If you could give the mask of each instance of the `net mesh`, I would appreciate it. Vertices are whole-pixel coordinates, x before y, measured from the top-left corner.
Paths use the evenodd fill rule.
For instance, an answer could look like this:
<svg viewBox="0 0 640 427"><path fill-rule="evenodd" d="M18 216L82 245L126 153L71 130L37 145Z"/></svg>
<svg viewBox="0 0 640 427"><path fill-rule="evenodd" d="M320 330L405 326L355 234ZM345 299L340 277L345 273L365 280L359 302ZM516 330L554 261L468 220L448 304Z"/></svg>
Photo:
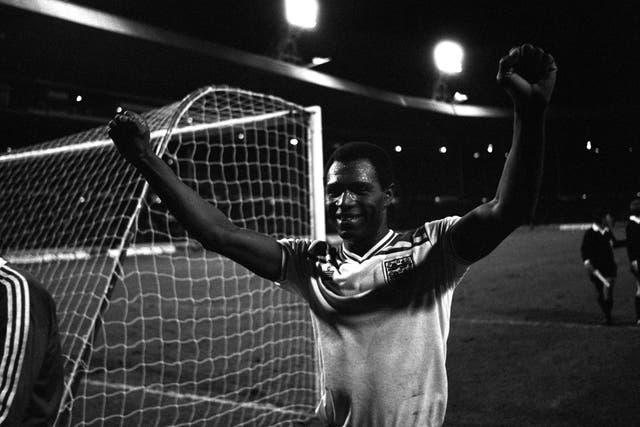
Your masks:
<svg viewBox="0 0 640 427"><path fill-rule="evenodd" d="M283 425L306 419L317 399L313 333L308 310L302 301L217 254L203 250L174 219L133 168L121 159L102 127L0 157L0 250L9 261L20 263L43 281L56 299L63 348L67 392L57 425ZM310 112L281 99L226 87L207 87L193 93L180 102L145 114L151 128L154 148L183 181L221 210L238 225L278 237L291 236L311 237L311 137Z"/></svg>

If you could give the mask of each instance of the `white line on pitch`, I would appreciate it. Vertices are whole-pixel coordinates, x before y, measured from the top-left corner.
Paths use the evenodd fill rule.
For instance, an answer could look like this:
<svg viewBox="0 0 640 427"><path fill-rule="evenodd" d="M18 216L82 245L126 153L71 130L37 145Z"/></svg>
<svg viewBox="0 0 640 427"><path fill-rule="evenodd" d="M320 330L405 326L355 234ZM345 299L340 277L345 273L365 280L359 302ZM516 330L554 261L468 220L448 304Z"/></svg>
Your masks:
<svg viewBox="0 0 640 427"><path fill-rule="evenodd" d="M558 327L584 329L598 329L605 328L608 330L636 330L640 331L639 327L631 325L623 326L605 326L597 324L587 324L563 322L541 321L516 320L502 319L462 318L452 318L452 322L460 322L482 324L493 324L515 326L547 327Z"/></svg>
<svg viewBox="0 0 640 427"><path fill-rule="evenodd" d="M112 383L108 383L92 380L84 380L83 382L90 385L98 387L102 387L130 392L138 391L142 391L149 394L157 395L201 402L210 402L224 405L237 406L245 408L266 411L277 412L283 414L302 416L308 416L309 414L291 410L284 409L271 404L262 404L247 402L240 402L219 398L186 393L188 394L169 391L163 391L149 387L137 386L131 386L126 384Z"/></svg>

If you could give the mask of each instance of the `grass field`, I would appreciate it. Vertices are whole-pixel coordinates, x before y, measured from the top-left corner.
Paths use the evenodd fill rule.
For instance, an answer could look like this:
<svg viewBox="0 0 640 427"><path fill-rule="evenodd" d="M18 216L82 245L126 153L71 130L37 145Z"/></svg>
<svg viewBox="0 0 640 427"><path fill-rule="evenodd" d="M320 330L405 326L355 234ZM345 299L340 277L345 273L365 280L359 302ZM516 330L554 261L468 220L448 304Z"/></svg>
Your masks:
<svg viewBox="0 0 640 427"><path fill-rule="evenodd" d="M126 261L124 286L117 287L96 344L105 344L94 353L89 374L81 380L79 393L90 396L75 409L73 421L97 425L95 417L105 419L111 425L187 425L289 425L291 419L300 419L299 412L308 412L314 405L313 348L306 307L292 296L246 275L246 271L220 259L196 260L141 257ZM581 264L579 252L582 231L561 232L555 227L540 227L533 230L520 228L489 257L472 266L455 293L448 350L449 406L445 426L635 426L640 421L640 327L634 326L633 298L635 285L628 270L625 249L615 250L620 268L614 295L614 327L602 326L594 290ZM222 280L230 272L242 278L238 283ZM151 268L158 273L139 275L139 271ZM204 278L189 286L190 277Z"/></svg>
<svg viewBox="0 0 640 427"><path fill-rule="evenodd" d="M640 426L640 327L633 326L635 283L629 270L625 249L616 249L619 273L614 293L614 326L600 326L603 317L596 302L595 291L582 266L579 251L582 235L580 231L559 232L554 226L533 229L521 228L488 257L472 267L456 292L454 298L447 364L450 384L446 426ZM623 230L617 230L618 237L624 236Z"/></svg>
<svg viewBox="0 0 640 427"><path fill-rule="evenodd" d="M71 419L60 424L106 425L145 426L181 425L185 426L288 425L288 420L305 418L316 403L313 334L306 305L296 297L251 274L228 260L199 251L154 257L140 256L125 259L122 279L114 288L88 363L88 372L79 380Z"/></svg>

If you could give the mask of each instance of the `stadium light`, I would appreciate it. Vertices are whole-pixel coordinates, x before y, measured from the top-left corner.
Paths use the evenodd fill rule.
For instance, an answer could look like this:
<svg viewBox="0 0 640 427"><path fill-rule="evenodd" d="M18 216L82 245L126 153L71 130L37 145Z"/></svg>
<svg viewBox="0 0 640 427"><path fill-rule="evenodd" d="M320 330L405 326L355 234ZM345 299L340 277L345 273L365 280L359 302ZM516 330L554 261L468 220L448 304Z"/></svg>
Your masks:
<svg viewBox="0 0 640 427"><path fill-rule="evenodd" d="M587 150L591 150L592 146L591 142L589 139L586 144L586 148Z"/></svg>
<svg viewBox="0 0 640 427"><path fill-rule="evenodd" d="M432 99L445 102L463 102L467 100L467 96L458 92L452 96L449 90L448 84L448 80L452 75L459 74L462 70L463 50L459 43L449 40L443 40L436 45L433 51L433 59L438 71L432 90Z"/></svg>
<svg viewBox="0 0 640 427"><path fill-rule="evenodd" d="M395 151L399 153L402 151L402 146L400 145L396 145L395 147Z"/></svg>
<svg viewBox="0 0 640 427"><path fill-rule="evenodd" d="M459 74L462 70L463 50L459 43L449 40L445 40L438 43L434 49L433 56L436 66L441 73L448 74Z"/></svg>
<svg viewBox="0 0 640 427"><path fill-rule="evenodd" d="M327 63L331 61L331 58L325 57L313 57L310 64L306 68L311 68L319 66Z"/></svg>
<svg viewBox="0 0 640 427"><path fill-rule="evenodd" d="M458 103L460 103L464 102L468 100L468 96L465 94L456 91L453 96L453 100Z"/></svg>
<svg viewBox="0 0 640 427"><path fill-rule="evenodd" d="M317 24L318 6L317 0L285 0L285 13L288 23L292 26L308 30L315 28Z"/></svg>
<svg viewBox="0 0 640 427"><path fill-rule="evenodd" d="M445 154L447 151L447 147L445 146L441 146L439 149L439 151L440 153Z"/></svg>
<svg viewBox="0 0 640 427"><path fill-rule="evenodd" d="M494 152L493 151L493 146L492 144L488 144L487 148L487 152L490 153Z"/></svg>

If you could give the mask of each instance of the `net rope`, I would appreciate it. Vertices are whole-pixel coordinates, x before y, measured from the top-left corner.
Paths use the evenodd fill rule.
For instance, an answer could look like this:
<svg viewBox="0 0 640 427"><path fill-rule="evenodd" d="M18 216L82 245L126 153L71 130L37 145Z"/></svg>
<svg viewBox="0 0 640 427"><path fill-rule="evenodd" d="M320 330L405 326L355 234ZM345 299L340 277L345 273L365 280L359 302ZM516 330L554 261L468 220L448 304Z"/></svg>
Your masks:
<svg viewBox="0 0 640 427"><path fill-rule="evenodd" d="M304 302L215 253L205 250L183 230L133 168L123 161L108 138L105 126L0 156L0 252L10 261L18 263L44 281L56 300L65 362L66 397L56 425L217 425L223 426L286 425L306 418L313 410L317 396L312 324ZM280 238L288 236L311 237L310 172L310 113L301 107L278 98L226 87L205 87L179 102L144 114L150 126L154 148L183 181L227 215L235 224Z"/></svg>

